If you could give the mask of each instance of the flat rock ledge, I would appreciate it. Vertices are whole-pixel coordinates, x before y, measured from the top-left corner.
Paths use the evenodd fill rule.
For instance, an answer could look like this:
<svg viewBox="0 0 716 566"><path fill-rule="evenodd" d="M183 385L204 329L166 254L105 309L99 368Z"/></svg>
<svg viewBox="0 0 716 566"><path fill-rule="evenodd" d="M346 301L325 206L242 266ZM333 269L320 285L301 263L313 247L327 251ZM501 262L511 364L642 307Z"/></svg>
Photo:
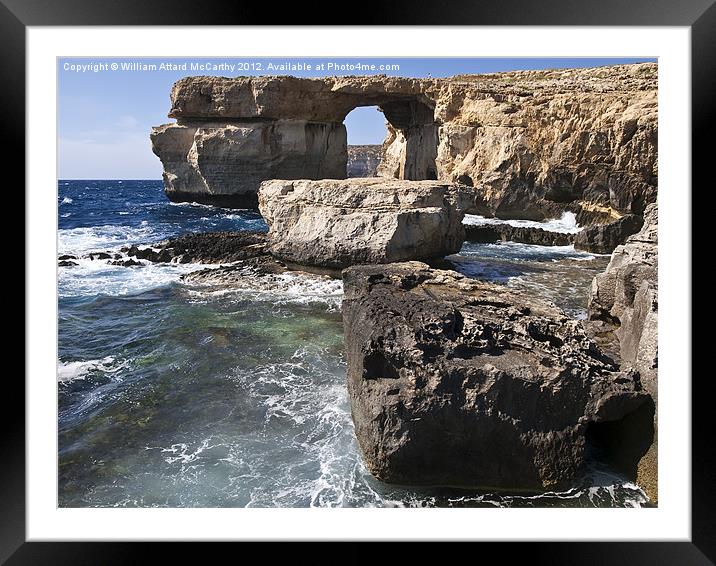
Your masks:
<svg viewBox="0 0 716 566"><path fill-rule="evenodd" d="M322 280L320 275L305 271L293 270L269 254L266 233L252 231L188 233L154 243L125 246L119 251L94 251L80 257L66 254L58 256L58 267L73 267L79 264L73 260L84 259L103 261L108 264L134 268L141 268L149 264L203 264L207 266L180 276L185 283L222 288L239 288L243 290L262 291L279 290L293 281L284 277L289 271L298 276Z"/></svg>
<svg viewBox="0 0 716 566"><path fill-rule="evenodd" d="M565 246L574 244L574 234L550 231L533 227L517 227L504 223L485 225L465 225L466 241L477 243L492 243L500 241L509 241L533 245L552 246Z"/></svg>
<svg viewBox="0 0 716 566"><path fill-rule="evenodd" d="M643 224L643 219L640 215L628 214L616 220L600 225L587 226L577 233L565 233L546 230L542 228L515 226L505 223L496 223L480 225L465 225L465 237L466 241L477 243L490 243L502 241L508 241L533 245L552 246L561 246L574 245L575 249L598 254L611 254L618 246L626 243L629 237L639 232Z"/></svg>
<svg viewBox="0 0 716 566"><path fill-rule="evenodd" d="M153 262L188 263L231 263L268 254L266 237L264 233L252 231L241 231L233 232L226 231L222 232L192 233L183 234L154 244L141 246L135 245L125 247L120 250L131 258Z"/></svg>
<svg viewBox="0 0 716 566"><path fill-rule="evenodd" d="M345 294L342 306L348 367L348 387L356 433L367 467L374 476L386 482L408 485L434 485L536 491L570 486L584 469L588 448L633 479L639 461L652 443L654 404L650 395L642 389L637 371L621 371L587 336L581 323L568 317L554 305L529 298L498 285L470 280L454 272L431 269L420 261L385 265L352 267L343 272Z"/></svg>
<svg viewBox="0 0 716 566"><path fill-rule="evenodd" d="M269 248L272 255L288 264L336 272L348 266L360 264L380 264L410 260L427 260L441 258L459 251L464 241L464 229L462 222L466 209L471 205L472 195L466 186L434 181L409 181L379 178L356 178L345 180L270 180L262 183L259 192L259 209L269 227Z"/></svg>
<svg viewBox="0 0 716 566"><path fill-rule="evenodd" d="M157 263L184 263L205 264L211 266L181 275L181 280L188 284L212 287L223 289L239 289L258 293L263 292L279 291L292 283L283 277L290 271L299 276L320 280L321 276L311 273L291 270L283 263L277 260L268 253L267 235L261 232L251 231L226 232L188 233L153 244L142 246L129 246L122 249L126 256L117 263L129 267L144 265L148 262Z"/></svg>

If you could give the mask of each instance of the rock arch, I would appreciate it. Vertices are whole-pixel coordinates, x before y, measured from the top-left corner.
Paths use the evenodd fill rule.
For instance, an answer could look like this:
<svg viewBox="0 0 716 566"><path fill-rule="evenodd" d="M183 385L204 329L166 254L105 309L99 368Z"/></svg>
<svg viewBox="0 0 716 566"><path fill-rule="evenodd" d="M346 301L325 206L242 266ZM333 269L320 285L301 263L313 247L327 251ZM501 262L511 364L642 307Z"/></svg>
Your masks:
<svg viewBox="0 0 716 566"><path fill-rule="evenodd" d="M382 176L411 180L438 179L436 163L438 140L438 125L435 119L435 101L424 93L420 81L377 78L373 81L341 82L337 79L300 79L292 77L258 77L254 78L188 77L177 82L172 89L170 117L176 118L176 123L153 128L151 136L153 150L161 159L164 169L163 175L167 196L174 201L192 201L231 207L256 207L258 186L266 179L346 179L347 151L347 133L343 122L348 113L358 106L377 106L384 114L390 131L385 146L391 149L378 173Z"/></svg>
<svg viewBox="0 0 716 566"><path fill-rule="evenodd" d="M434 102L415 96L397 96L386 95L382 97L366 97L366 101L355 106L377 106L384 114L388 129L388 135L384 143L386 149L390 148L390 153L385 155L382 163L378 170L380 176L406 180L437 180L436 160L438 141L438 127L434 115Z"/></svg>
<svg viewBox="0 0 716 566"><path fill-rule="evenodd" d="M186 77L172 86L170 115L177 122L152 129L152 147L163 163L166 194L173 200L188 200L235 207L256 206L256 191L262 179L345 178L346 134L342 121L355 106L380 105L390 124L379 175L410 180L431 178L474 186L475 212L505 218L530 218L536 220L558 217L566 210L576 213L580 224L607 223L624 214L642 214L646 205L656 200L658 159L658 121L657 64L646 63L568 70L519 71L484 75L460 75L438 79L374 76L327 77L310 79L285 76L237 77Z"/></svg>

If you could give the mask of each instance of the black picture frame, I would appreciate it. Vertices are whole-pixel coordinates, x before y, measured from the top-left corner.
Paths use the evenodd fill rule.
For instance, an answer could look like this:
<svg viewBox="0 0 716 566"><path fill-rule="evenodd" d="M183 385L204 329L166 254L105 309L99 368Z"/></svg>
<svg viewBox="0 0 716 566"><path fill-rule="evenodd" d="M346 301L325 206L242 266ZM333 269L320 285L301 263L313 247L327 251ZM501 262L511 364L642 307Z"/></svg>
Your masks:
<svg viewBox="0 0 716 566"><path fill-rule="evenodd" d="M382 7L360 3L351 11L335 4L316 3L288 5L252 3L225 4L181 0L142 2L135 0L0 0L0 79L2 130L7 142L4 158L20 174L15 186L24 186L25 108L26 26L163 25L253 25L318 24L320 19L331 25L474 25L685 26L691 29L692 129L692 179L703 178L705 188L714 184L707 175L712 159L714 110L716 99L716 0L610 0L592 1L556 0L524 1L514 0L458 2L395 0ZM710 372L706 371L692 378L692 537L690 542L481 543L467 551L486 560L493 555L509 563L522 560L534 564L713 564L716 558L715 446L711 432ZM120 564L148 561L152 550L161 553L161 564L188 556L185 546L162 543L131 543L25 542L25 451L24 384L8 371L3 384L5 407L0 413L3 457L0 472L0 561L9 564ZM375 551L362 548L331 551L325 554L354 562L370 560ZM410 551L399 549L401 560L411 560L411 553L422 553L421 547L412 545ZM26 214L31 214L31 203L22 202ZM287 550L296 557L307 551ZM33 299L25 293L25 304ZM390 556L381 550L383 560ZM311 561L321 559L312 553ZM686 194L692 187L681 187Z"/></svg>

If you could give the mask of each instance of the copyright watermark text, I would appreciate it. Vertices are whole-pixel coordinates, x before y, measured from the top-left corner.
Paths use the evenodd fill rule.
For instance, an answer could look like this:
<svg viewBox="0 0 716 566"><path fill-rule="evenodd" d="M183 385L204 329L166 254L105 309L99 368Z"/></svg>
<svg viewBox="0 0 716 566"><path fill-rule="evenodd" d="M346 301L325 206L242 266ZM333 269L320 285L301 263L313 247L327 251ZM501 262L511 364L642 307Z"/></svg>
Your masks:
<svg viewBox="0 0 716 566"><path fill-rule="evenodd" d="M300 72L322 72L338 74L347 73L372 73L395 72L400 71L400 65L396 63L384 63L369 61L330 60L305 62L300 60L274 61L228 60L224 61L206 60L175 62L170 61L158 62L154 60L140 61L121 61L86 61L76 62L64 61L61 69L66 72L81 73L128 72L175 72L179 71L190 72L223 72L235 74L246 73L253 73L278 74Z"/></svg>

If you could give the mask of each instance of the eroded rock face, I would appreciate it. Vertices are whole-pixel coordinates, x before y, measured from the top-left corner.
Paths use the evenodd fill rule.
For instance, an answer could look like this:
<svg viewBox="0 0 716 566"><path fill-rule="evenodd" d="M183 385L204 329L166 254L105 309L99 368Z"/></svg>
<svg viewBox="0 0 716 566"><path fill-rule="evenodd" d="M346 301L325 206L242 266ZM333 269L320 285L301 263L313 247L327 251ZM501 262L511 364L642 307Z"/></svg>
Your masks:
<svg viewBox="0 0 716 566"><path fill-rule="evenodd" d="M571 245L574 241L575 234L550 231L534 227L517 227L504 223L484 225L465 225L466 241L478 243L490 243L500 241L509 241L534 245L551 246L564 246Z"/></svg>
<svg viewBox="0 0 716 566"><path fill-rule="evenodd" d="M253 204L260 181L273 178L299 179L344 178L346 162L344 118L356 106L379 105L389 125L378 175L409 180L435 179L472 185L478 198L475 212L506 218L557 218L566 207L578 213L581 224L602 222L626 214L641 214L648 203L655 201L657 181L657 65L648 63L583 69L528 71L431 79L373 76L302 79L291 77L188 77L177 82L172 89L170 114L178 123L153 129L152 147L164 164L166 193L173 199L230 202L233 194L238 204Z"/></svg>
<svg viewBox="0 0 716 566"><path fill-rule="evenodd" d="M639 231L643 224L643 220L641 216L635 215L626 215L615 221L602 225L591 226L584 229L577 234L574 239L574 245L576 249L587 251L592 253L609 254L613 252L618 245L625 244L628 238Z"/></svg>
<svg viewBox="0 0 716 566"><path fill-rule="evenodd" d="M621 213L641 213L646 204L655 200L657 180L657 121L656 66L622 66L593 69L510 73L473 78L484 85L484 91L464 84L454 87L462 92L446 109L436 108L436 115L441 123L437 159L439 178L470 177L476 187L481 185L484 210L502 218L530 218L539 221L552 214L553 205L571 205L575 211L595 205Z"/></svg>
<svg viewBox="0 0 716 566"><path fill-rule="evenodd" d="M379 479L392 483L539 490L565 485L575 479L584 465L587 437L599 444L604 456L633 478L639 458L647 451L653 437L653 400L641 387L637 372L622 372L588 339L580 322L570 319L554 305L525 297L502 286L471 280L453 272L434 270L419 262L353 267L343 271L345 295L342 305L348 366L348 385L357 437L368 468Z"/></svg>
<svg viewBox="0 0 716 566"><path fill-rule="evenodd" d="M335 270L358 264L378 264L416 259L440 258L458 252L464 240L463 220L465 211L470 205L470 193L465 187L432 181L412 182L377 178L315 181L304 180L296 181L273 180L262 183L259 193L259 208L269 227L269 244L272 255L287 263Z"/></svg>
<svg viewBox="0 0 716 566"><path fill-rule="evenodd" d="M607 269L593 280L588 307L590 324L605 340L614 339L623 368L635 368L641 374L641 381L656 401L658 397L658 207L656 203L647 207L644 216L644 224L640 231L628 238L626 244L615 249ZM657 446L656 441L639 466L639 482L645 489L652 501L656 502L658 497Z"/></svg>
<svg viewBox="0 0 716 566"><path fill-rule="evenodd" d="M190 201L234 208L257 208L257 187L266 178L344 178L346 174L346 130L342 123L325 124L294 120L269 122L236 122L219 124L208 122L166 125L153 128L151 135L154 153L160 157L164 168L163 176L166 195L174 202Z"/></svg>
<svg viewBox="0 0 716 566"><path fill-rule="evenodd" d="M654 203L646 209L642 230L628 238L626 245L617 247L605 272L597 276L593 281L588 306L590 320L601 321L611 324L619 341L622 364L636 367L642 374L646 386L656 397L657 357L658 273L658 206Z"/></svg>

